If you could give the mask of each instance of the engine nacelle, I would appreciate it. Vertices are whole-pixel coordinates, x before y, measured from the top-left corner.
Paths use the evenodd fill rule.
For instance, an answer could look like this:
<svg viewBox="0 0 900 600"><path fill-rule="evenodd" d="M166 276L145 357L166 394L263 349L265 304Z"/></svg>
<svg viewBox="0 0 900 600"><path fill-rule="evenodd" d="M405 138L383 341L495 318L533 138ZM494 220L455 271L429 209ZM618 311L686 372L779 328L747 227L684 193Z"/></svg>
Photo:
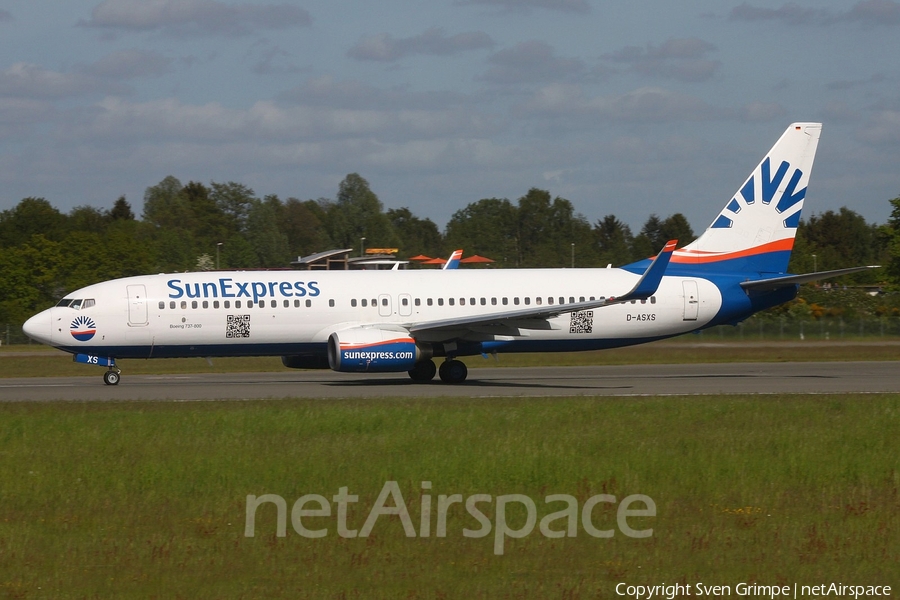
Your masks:
<svg viewBox="0 0 900 600"><path fill-rule="evenodd" d="M331 333L328 342L328 357L329 365L334 371L351 372L399 372L411 370L417 362L431 358L432 352L430 347L417 344L415 340L405 333L374 328L353 328Z"/></svg>

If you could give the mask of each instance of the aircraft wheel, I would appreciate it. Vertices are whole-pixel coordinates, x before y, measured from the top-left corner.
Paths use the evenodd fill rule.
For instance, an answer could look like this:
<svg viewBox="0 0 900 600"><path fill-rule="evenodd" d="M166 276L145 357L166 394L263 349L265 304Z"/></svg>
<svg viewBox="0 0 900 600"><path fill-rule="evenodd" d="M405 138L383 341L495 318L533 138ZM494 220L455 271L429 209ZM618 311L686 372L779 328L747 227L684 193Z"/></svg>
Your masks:
<svg viewBox="0 0 900 600"><path fill-rule="evenodd" d="M104 373L103 378L105 385L116 385L119 383L120 377L119 373L111 370Z"/></svg>
<svg viewBox="0 0 900 600"><path fill-rule="evenodd" d="M413 369L409 370L408 373L411 379L418 382L424 382L432 380L437 372L437 368L432 360L428 360L422 362L416 363Z"/></svg>
<svg viewBox="0 0 900 600"><path fill-rule="evenodd" d="M463 362L453 359L455 360L448 360L441 364L439 372L441 380L446 383L454 384L461 383L467 378L467 367Z"/></svg>

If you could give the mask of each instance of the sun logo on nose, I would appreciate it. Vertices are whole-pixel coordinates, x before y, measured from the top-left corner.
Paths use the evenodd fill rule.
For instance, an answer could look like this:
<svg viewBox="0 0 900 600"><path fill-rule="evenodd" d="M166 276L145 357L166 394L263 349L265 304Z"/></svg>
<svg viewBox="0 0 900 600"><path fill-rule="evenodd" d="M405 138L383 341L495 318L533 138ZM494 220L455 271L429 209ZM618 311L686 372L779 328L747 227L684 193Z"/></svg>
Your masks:
<svg viewBox="0 0 900 600"><path fill-rule="evenodd" d="M96 326L93 320L89 317L82 315L73 320L70 326L70 333L76 340L84 342L93 338L96 332Z"/></svg>

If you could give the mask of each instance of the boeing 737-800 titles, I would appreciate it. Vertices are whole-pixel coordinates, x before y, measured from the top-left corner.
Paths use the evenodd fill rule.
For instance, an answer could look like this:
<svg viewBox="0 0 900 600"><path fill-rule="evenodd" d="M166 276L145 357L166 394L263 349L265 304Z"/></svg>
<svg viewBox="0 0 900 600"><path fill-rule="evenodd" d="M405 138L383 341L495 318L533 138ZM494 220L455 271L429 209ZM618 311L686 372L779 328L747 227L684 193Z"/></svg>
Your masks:
<svg viewBox="0 0 900 600"><path fill-rule="evenodd" d="M645 343L721 324L736 324L756 312L793 299L800 283L860 270L864 267L799 275L786 274L821 129L818 123L793 123L696 241L677 249L674 239L654 258L617 268L593 269L426 270L382 271L232 271L147 275L107 281L79 289L26 322L23 329L31 338L74 354L76 361L106 367L104 382L115 385L119 380L116 358L280 356L287 367L328 368L345 372L408 372L413 381L430 381L438 370L432 358L442 358L439 378L448 383L464 382L468 371L459 356L508 352L547 352L603 349Z"/></svg>

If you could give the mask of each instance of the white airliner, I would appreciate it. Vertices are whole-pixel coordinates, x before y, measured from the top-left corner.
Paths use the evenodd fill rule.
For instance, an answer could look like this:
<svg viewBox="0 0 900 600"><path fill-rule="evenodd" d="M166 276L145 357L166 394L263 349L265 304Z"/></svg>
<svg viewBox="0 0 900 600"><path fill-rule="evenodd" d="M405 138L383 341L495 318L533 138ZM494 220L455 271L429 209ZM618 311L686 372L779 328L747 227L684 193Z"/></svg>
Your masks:
<svg viewBox="0 0 900 600"><path fill-rule="evenodd" d="M296 368L328 368L345 372L408 372L413 381L430 381L438 370L432 358L444 358L439 370L442 381L455 384L466 380L467 366L456 357L481 354L591 350L639 344L722 324L736 324L754 313L795 298L799 284L868 268L861 267L800 275L786 273L821 129L820 123L792 123L699 239L678 250L673 239L655 258L617 268L595 269L425 270L398 271L227 271L148 275L113 280L81 288L27 321L23 331L35 340L75 354L75 361L107 367L103 380L112 386L120 381L115 359L134 358L248 356L281 356L285 366Z"/></svg>

